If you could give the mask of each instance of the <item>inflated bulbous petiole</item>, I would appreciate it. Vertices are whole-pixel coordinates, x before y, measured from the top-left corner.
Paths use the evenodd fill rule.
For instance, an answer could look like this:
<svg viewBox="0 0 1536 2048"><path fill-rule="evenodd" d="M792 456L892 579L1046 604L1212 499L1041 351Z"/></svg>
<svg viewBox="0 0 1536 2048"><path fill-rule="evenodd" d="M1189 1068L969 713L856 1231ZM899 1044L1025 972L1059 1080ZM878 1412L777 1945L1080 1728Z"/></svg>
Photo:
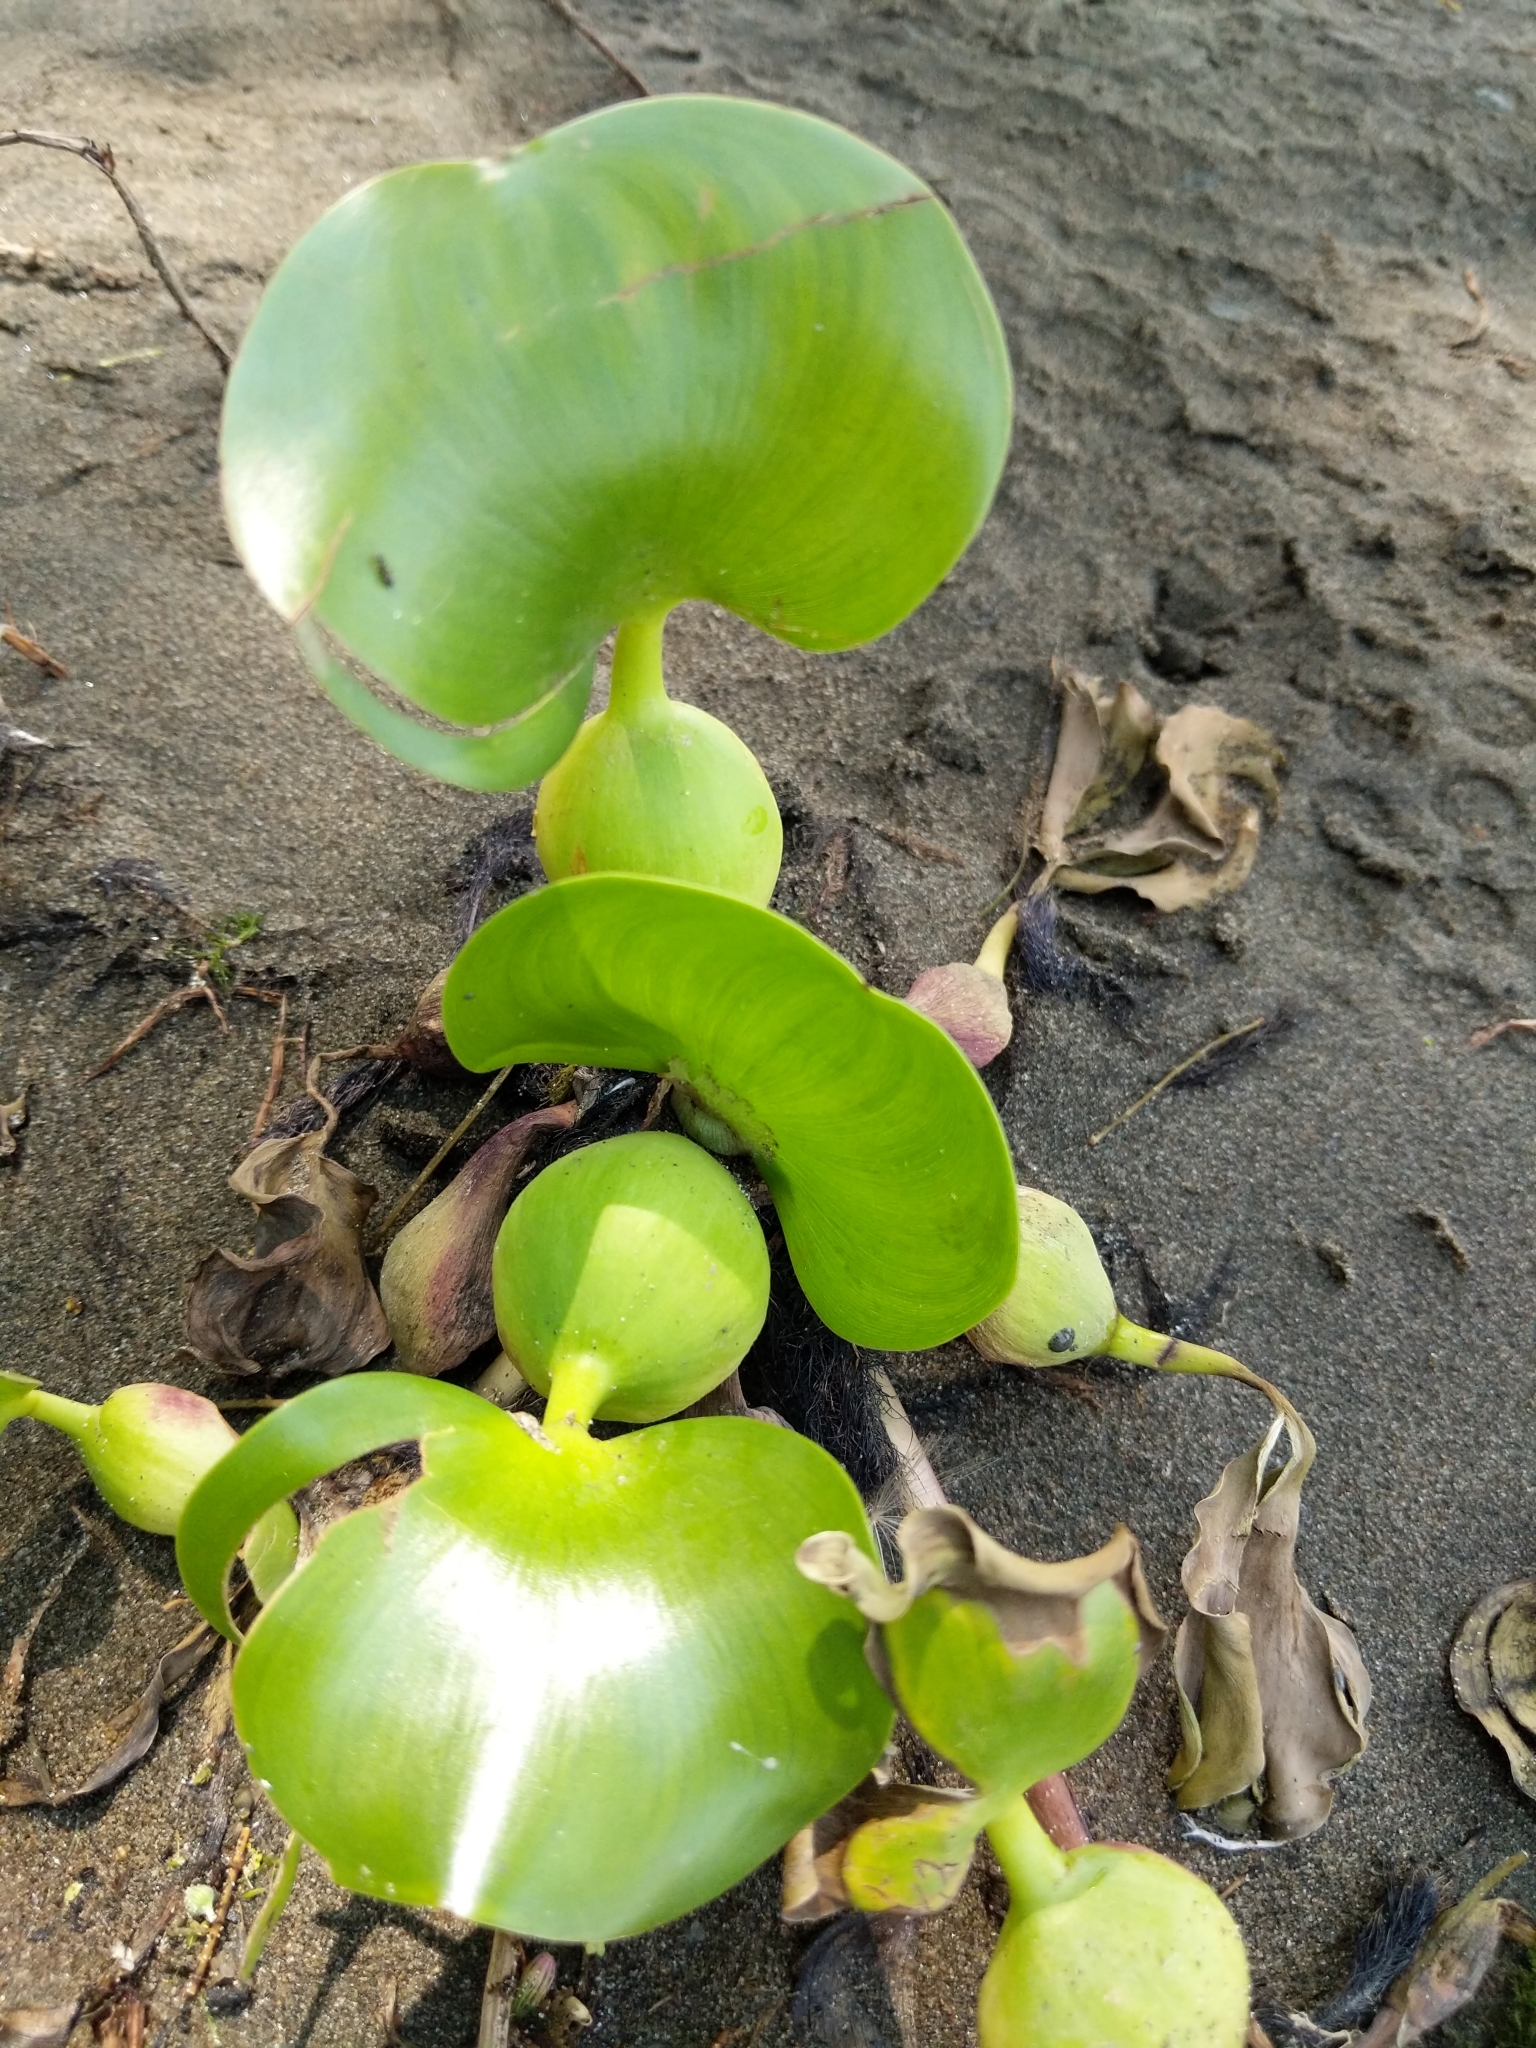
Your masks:
<svg viewBox="0 0 1536 2048"><path fill-rule="evenodd" d="M615 638L609 707L583 724L567 751L542 780L535 813L535 837L540 858L551 880L589 872L628 872L674 878L718 889L765 907L773 893L782 856L782 825L770 787L756 759L735 733L708 713L669 698L663 679L662 649L665 609L624 621Z"/></svg>
<svg viewBox="0 0 1536 2048"><path fill-rule="evenodd" d="M1013 1022L1003 977L1018 925L1017 906L1010 906L991 928L974 963L952 963L924 970L916 979L904 1000L943 1028L978 1069L987 1066L1011 1041Z"/></svg>
<svg viewBox="0 0 1536 2048"><path fill-rule="evenodd" d="M1248 2026L1249 1976L1241 1935L1226 1908L1208 1885L1180 1866L1139 1845L1093 1844L1064 1853L1053 1847L1022 1797L989 1820L987 1831L1011 1891L1009 1912L983 1982L978 2009L980 2048L1081 2048L1085 2042L1114 2042L1114 2048L1241 2048Z"/></svg>
<svg viewBox="0 0 1536 2048"><path fill-rule="evenodd" d="M546 1168L517 1196L502 1227L493 1257L496 1321L509 1362L548 1400L545 1427L583 1427L597 1417L650 1422L680 1412L720 1383L745 1357L766 1316L770 1268L762 1230L748 1200L726 1169L685 1137L645 1131L589 1145Z"/></svg>
<svg viewBox="0 0 1536 2048"><path fill-rule="evenodd" d="M105 1502L124 1522L153 1534L174 1535L193 1489L239 1439L215 1404L189 1390L160 1383L142 1383L119 1389L98 1407L58 1396L19 1375L0 1374L0 1427L22 1415L60 1430L75 1442L88 1473ZM297 1520L285 1501L274 1506L251 1531L244 1553L247 1570L259 1597L265 1599L288 1574L297 1556Z"/></svg>
<svg viewBox="0 0 1536 2048"><path fill-rule="evenodd" d="M1106 1356L1159 1371L1216 1376L1237 1380L1264 1393L1282 1415L1293 1416L1291 1405L1275 1387L1231 1355L1144 1328L1120 1313L1111 1284L1087 1224L1069 1204L1040 1190L1019 1186L1020 1251L1015 1283L999 1306L967 1335L983 1357L1002 1363L1045 1368L1092 1356Z"/></svg>

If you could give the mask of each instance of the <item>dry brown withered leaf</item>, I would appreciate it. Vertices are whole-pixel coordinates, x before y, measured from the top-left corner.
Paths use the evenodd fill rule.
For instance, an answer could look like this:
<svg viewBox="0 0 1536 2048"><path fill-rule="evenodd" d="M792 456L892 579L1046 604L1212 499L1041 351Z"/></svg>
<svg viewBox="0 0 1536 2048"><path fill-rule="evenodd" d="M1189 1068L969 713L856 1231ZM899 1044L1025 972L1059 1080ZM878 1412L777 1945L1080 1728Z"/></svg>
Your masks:
<svg viewBox="0 0 1536 2048"><path fill-rule="evenodd" d="M18 1150L17 1134L24 1128L27 1121L27 1088L23 1087L18 1097L12 1101L0 1104L0 1161L15 1156Z"/></svg>
<svg viewBox="0 0 1536 2048"><path fill-rule="evenodd" d="M1084 1598L1101 1584L1113 1580L1139 1622L1141 1670L1152 1662L1167 1635L1143 1575L1137 1538L1122 1524L1098 1551L1064 1562L1042 1562L1014 1553L985 1533L962 1509L949 1505L912 1510L902 1521L896 1538L905 1572L899 1584L889 1584L877 1565L844 1532L828 1532L806 1539L795 1555L803 1575L851 1598L867 1620L877 1624L898 1620L924 1592L939 1586L958 1599L976 1601L989 1608L1006 1645L1017 1656L1027 1656L1047 1642L1055 1643L1067 1657L1081 1663L1085 1654L1081 1609Z"/></svg>
<svg viewBox="0 0 1536 2048"><path fill-rule="evenodd" d="M1475 1604L1464 1619L1450 1653L1450 1675L1458 1704L1497 1740L1506 1753L1517 1787L1536 1800L1536 1751L1520 1730L1536 1731L1536 1581L1522 1580L1501 1584Z"/></svg>
<svg viewBox="0 0 1536 2048"><path fill-rule="evenodd" d="M51 2008L14 2008L0 2013L0 2048L64 2048L73 2030L82 2002L79 1998L67 2004Z"/></svg>
<svg viewBox="0 0 1536 2048"><path fill-rule="evenodd" d="M826 1814L797 1833L783 1851L781 1917L790 1924L810 1924L846 1909L850 1902L843 1880L843 1863L853 1835L868 1823L913 1817L973 1803L969 1794L942 1788L885 1780L873 1772ZM950 1891L957 1890L970 1865L967 1856Z"/></svg>
<svg viewBox="0 0 1536 2048"><path fill-rule="evenodd" d="M1242 781L1254 784L1272 809L1278 800L1277 770L1284 758L1272 737L1259 726L1209 705L1188 705L1162 722L1128 681L1111 693L1102 681L1053 662L1063 699L1054 768L1033 843L1047 865L1035 885L1091 894L1125 886L1164 912L1199 904L1243 886L1258 854L1261 812L1237 787ZM1088 829L1127 791L1150 757L1166 778L1166 786L1144 818L1120 829Z"/></svg>
<svg viewBox="0 0 1536 2048"><path fill-rule="evenodd" d="M1406 2048L1463 2010L1476 1996L1505 1938L1536 1946L1536 1920L1515 1902L1490 1896L1500 1883L1528 1860L1522 1852L1506 1860L1473 1887L1463 1899L1436 1919L1412 1962L1390 1990L1383 2016L1400 2015L1395 2029L1379 2020L1367 2037L1380 2048Z"/></svg>
<svg viewBox="0 0 1536 2048"><path fill-rule="evenodd" d="M334 1376L363 1367L389 1344L388 1324L363 1262L360 1232L376 1198L374 1190L324 1154L335 1119L333 1111L322 1130L258 1143L230 1177L230 1186L258 1209L255 1253L247 1258L221 1249L207 1256L192 1279L187 1310L188 1345L200 1359L218 1369L240 1373L310 1371Z"/></svg>
<svg viewBox="0 0 1536 2048"><path fill-rule="evenodd" d="M379 1286L380 1298L402 1370L432 1377L453 1369L496 1334L492 1286L492 1258L496 1238L510 1202L514 1183L533 1146L545 1133L568 1129L580 1113L575 1099L530 1113L506 1125L480 1146L448 1188L397 1233L384 1257Z"/></svg>
<svg viewBox="0 0 1536 2048"><path fill-rule="evenodd" d="M1060 720L1052 771L1033 841L1050 869L1066 864L1072 858L1067 841L1109 807L1129 786L1143 766L1157 730L1156 714L1133 684L1124 681L1111 693L1100 678L1090 677L1052 657L1052 676L1061 693Z"/></svg>
<svg viewBox="0 0 1536 2048"><path fill-rule="evenodd" d="M61 1790L54 1788L45 1768L39 1773L24 1772L0 1781L0 1808L42 1805L57 1807L87 1798L113 1785L150 1751L158 1734L161 1712L169 1695L184 1683L221 1641L212 1630L200 1624L159 1660L146 1688L135 1705L131 1725L103 1763L77 1786Z"/></svg>
<svg viewBox="0 0 1536 2048"><path fill-rule="evenodd" d="M1295 1557L1302 1487L1315 1457L1315 1440L1289 1404L1279 1409L1261 1443L1225 1467L1215 1490L1195 1510L1200 1535L1183 1562L1182 1579L1191 1606L1176 1635L1175 1669L1183 1742L1168 1776L1181 1808L1192 1811L1247 1794L1270 1836L1295 1840L1321 1827L1333 1805L1332 1777L1359 1759L1372 1687L1351 1630L1317 1609L1296 1578ZM1275 1474L1269 1466L1282 1434L1289 1438L1289 1454Z"/></svg>

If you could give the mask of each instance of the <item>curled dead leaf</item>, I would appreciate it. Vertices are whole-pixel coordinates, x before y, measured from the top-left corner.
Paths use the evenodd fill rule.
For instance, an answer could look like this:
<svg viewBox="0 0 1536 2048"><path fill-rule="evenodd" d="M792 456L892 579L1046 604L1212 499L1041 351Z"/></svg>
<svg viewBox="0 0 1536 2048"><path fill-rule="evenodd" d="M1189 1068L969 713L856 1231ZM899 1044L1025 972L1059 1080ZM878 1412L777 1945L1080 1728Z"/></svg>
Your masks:
<svg viewBox="0 0 1536 2048"><path fill-rule="evenodd" d="M1517 1785L1529 1798L1536 1799L1536 1751L1521 1730L1536 1733L1536 1581L1522 1580L1501 1584L1477 1602L1464 1619L1450 1653L1450 1673L1455 1696L1463 1711L1476 1718L1504 1749Z"/></svg>
<svg viewBox="0 0 1536 2048"><path fill-rule="evenodd" d="M1521 1852L1490 1872L1458 1903L1436 1918L1412 1962L1390 1989L1384 2013L1400 2015L1395 2031L1389 2024L1372 2027L1370 2038L1382 2048L1407 2048L1463 2010L1476 1997L1505 1939L1536 1946L1536 1920L1514 1901L1489 1895L1528 1858Z"/></svg>
<svg viewBox="0 0 1536 2048"><path fill-rule="evenodd" d="M1225 1467L1215 1490L1195 1510L1200 1534L1181 1568L1190 1611L1179 1627L1175 1648L1175 1675L1183 1740L1168 1777L1182 1809L1193 1810L1246 1796L1270 1835L1293 1840L1311 1833L1327 1819L1335 1797L1331 1779L1364 1753L1371 1686L1352 1631L1317 1608L1298 1581L1295 1564L1302 1487L1315 1457L1315 1443L1302 1418L1286 1406L1257 1445ZM1282 1434L1289 1438L1289 1454L1276 1472L1269 1469Z"/></svg>
<svg viewBox="0 0 1536 2048"><path fill-rule="evenodd" d="M1006 1646L1023 1658L1051 1642L1075 1663L1083 1660L1082 1603L1088 1594L1104 1583L1114 1581L1139 1624L1141 1669L1145 1670L1164 1642L1167 1631L1152 1602L1141 1566L1138 1540L1123 1524L1097 1552L1056 1564L1019 1556L986 1534L962 1509L948 1505L914 1510L905 1517L896 1536L905 1569L902 1581L890 1585L874 1562L842 1531L809 1537L797 1551L797 1562L804 1575L850 1598L872 1624L898 1621L922 1594L935 1588L988 1607Z"/></svg>
<svg viewBox="0 0 1536 2048"><path fill-rule="evenodd" d="M54 1787L45 1768L0 1779L0 1808L38 1806L58 1807L88 1798L116 1783L151 1750L159 1732L161 1712L168 1698L191 1678L220 1640L213 1630L200 1624L158 1660L149 1682L134 1707L132 1722L109 1756L81 1784L61 1790Z"/></svg>
<svg viewBox="0 0 1536 2048"><path fill-rule="evenodd" d="M1061 723L1047 795L1031 841L1046 864L1035 890L1048 886L1090 895L1125 886L1165 912L1202 903L1243 886L1257 857L1262 811L1238 789L1241 782L1254 785L1271 811L1279 802L1277 773L1284 757L1270 734L1252 722L1207 705L1186 706L1162 722L1133 685L1125 681L1112 691L1099 679L1053 661L1053 671L1062 693ZM1143 818L1126 826L1089 829L1124 797L1149 763L1162 772L1167 784Z"/></svg>
<svg viewBox="0 0 1536 2048"><path fill-rule="evenodd" d="M384 1258L379 1285L380 1298L402 1369L432 1377L455 1368L496 1334L492 1286L492 1258L497 1235L510 1203L514 1184L538 1140L546 1133L568 1129L580 1113L575 1099L515 1119L480 1146L448 1188L397 1233Z"/></svg>
<svg viewBox="0 0 1536 2048"><path fill-rule="evenodd" d="M256 1250L247 1258L221 1249L208 1255L192 1279L187 1312L188 1346L211 1367L238 1373L313 1371L333 1376L360 1368L388 1346L386 1318L363 1263L360 1232L376 1198L374 1190L324 1153L330 1126L322 1130L258 1143L230 1177L230 1186L258 1210Z"/></svg>
<svg viewBox="0 0 1536 2048"><path fill-rule="evenodd" d="M1051 776L1034 838L1037 849L1051 868L1066 864L1071 857L1067 841L1116 801L1141 771L1157 730L1157 715L1134 685L1125 681L1110 693L1100 678L1090 677L1053 657L1052 674L1061 694L1060 720Z"/></svg>

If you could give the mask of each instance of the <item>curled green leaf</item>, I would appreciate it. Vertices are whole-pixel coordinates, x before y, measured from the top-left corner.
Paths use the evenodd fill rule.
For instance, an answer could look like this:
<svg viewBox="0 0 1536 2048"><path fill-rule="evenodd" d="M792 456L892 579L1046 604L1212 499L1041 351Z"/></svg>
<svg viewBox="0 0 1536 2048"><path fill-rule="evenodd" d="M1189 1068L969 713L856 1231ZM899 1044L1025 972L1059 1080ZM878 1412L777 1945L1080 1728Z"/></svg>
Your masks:
<svg viewBox="0 0 1536 2048"><path fill-rule="evenodd" d="M828 1522L867 1547L867 1525L850 1481L824 1452L791 1432L742 1419L679 1421L600 1443L554 1422L550 1433L446 1383L378 1372L313 1388L257 1424L194 1494L177 1537L186 1586L210 1621L231 1632L224 1577L245 1528L275 1499L363 1452L412 1437L421 1444L422 1477L402 1491L333 1523L255 1621L235 1663L232 1700L252 1768L288 1822L326 1858L339 1882L376 1896L432 1906L547 1940L604 1942L679 1916L729 1887L862 1778L888 1739L892 1714L868 1670L855 1617L793 1569L795 1544Z"/></svg>
<svg viewBox="0 0 1536 2048"><path fill-rule="evenodd" d="M478 1071L530 1060L570 1061L663 1073L713 1119L716 1146L745 1148L770 1187L797 1276L824 1322L856 1344L910 1350L946 1342L987 1313L1005 1293L1017 1265L1017 1214L1008 1144L984 1086L959 1049L928 1019L868 986L844 961L790 920L714 891L647 877L593 875L557 883L510 904L476 932L454 961L444 995L444 1025L455 1056Z"/></svg>
<svg viewBox="0 0 1536 2048"><path fill-rule="evenodd" d="M267 288L229 379L222 438L226 511L237 546L265 596L300 629L301 645L331 696L385 746L430 772L476 787L517 786L551 766L576 732L597 647L615 623L688 598L709 599L799 647L843 647L883 634L925 597L963 551L989 505L1009 443L1009 374L1000 324L952 219L929 188L889 157L825 121L742 99L677 96L616 105L555 130L502 160L421 165L389 173L351 193L300 240Z"/></svg>

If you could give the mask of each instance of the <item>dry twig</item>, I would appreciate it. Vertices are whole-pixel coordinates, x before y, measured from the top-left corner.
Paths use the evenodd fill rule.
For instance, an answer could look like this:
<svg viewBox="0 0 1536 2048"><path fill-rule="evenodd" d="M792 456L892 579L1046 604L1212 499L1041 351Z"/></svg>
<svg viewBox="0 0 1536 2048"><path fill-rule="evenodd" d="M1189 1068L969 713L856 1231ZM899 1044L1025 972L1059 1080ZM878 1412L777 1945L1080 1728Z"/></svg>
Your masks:
<svg viewBox="0 0 1536 2048"><path fill-rule="evenodd" d="M551 10L622 75L641 97L651 97L650 89L630 65L600 36L585 23L566 0L547 0Z"/></svg>
<svg viewBox="0 0 1536 2048"><path fill-rule="evenodd" d="M1464 270L1463 279L1464 286L1476 309L1469 325L1464 333L1448 345L1450 352L1465 352L1475 348L1487 332L1492 320L1491 309L1474 270L1469 266Z"/></svg>
<svg viewBox="0 0 1536 2048"><path fill-rule="evenodd" d="M62 151L79 157L101 171L117 193L129 215L148 260L185 319L195 328L227 374L234 358L230 348L196 311L180 278L166 256L139 203L117 172L112 148L88 138L77 138L36 131L12 129L0 131L0 146L26 144Z"/></svg>
<svg viewBox="0 0 1536 2048"><path fill-rule="evenodd" d="M421 1189L438 1169L453 1148L474 1124L507 1079L513 1069L509 1067L500 1070L467 1114L445 1139L411 1184L390 1209L374 1233L374 1242L378 1244Z"/></svg>
<svg viewBox="0 0 1536 2048"><path fill-rule="evenodd" d="M1468 1040L1468 1050L1480 1050L1507 1032L1512 1031L1536 1034L1536 1018L1508 1018L1475 1031Z"/></svg>
<svg viewBox="0 0 1536 2048"><path fill-rule="evenodd" d="M229 1862L213 1920L198 1956L193 1972L183 1988L182 1997L184 2005L190 2005L203 1989L227 1922L236 1887L244 1867L250 1845L252 1831L250 1823L246 1822L242 1826Z"/></svg>
<svg viewBox="0 0 1536 2048"><path fill-rule="evenodd" d="M21 630L17 625L11 607L6 605L6 624L0 627L0 641L8 645L51 678L68 679L68 669L35 639Z"/></svg>
<svg viewBox="0 0 1536 2048"><path fill-rule="evenodd" d="M917 858L950 866L963 870L968 864L963 857L946 847L899 826L875 824L872 829L882 838Z"/></svg>
<svg viewBox="0 0 1536 2048"><path fill-rule="evenodd" d="M286 1036L287 1014L287 996L283 993L280 997L280 1011L272 1046L268 1084L253 1125L250 1142L252 1146L259 1141L279 1096L284 1078L286 1048L292 1041Z"/></svg>
<svg viewBox="0 0 1536 2048"><path fill-rule="evenodd" d="M1089 1136L1087 1142L1090 1148L1095 1148L1117 1129L1187 1073L1218 1050L1248 1038L1266 1025L1270 1019L1261 1015L1230 1031L1219 1035L1195 1050L1166 1073L1138 1099L1104 1126Z"/></svg>

